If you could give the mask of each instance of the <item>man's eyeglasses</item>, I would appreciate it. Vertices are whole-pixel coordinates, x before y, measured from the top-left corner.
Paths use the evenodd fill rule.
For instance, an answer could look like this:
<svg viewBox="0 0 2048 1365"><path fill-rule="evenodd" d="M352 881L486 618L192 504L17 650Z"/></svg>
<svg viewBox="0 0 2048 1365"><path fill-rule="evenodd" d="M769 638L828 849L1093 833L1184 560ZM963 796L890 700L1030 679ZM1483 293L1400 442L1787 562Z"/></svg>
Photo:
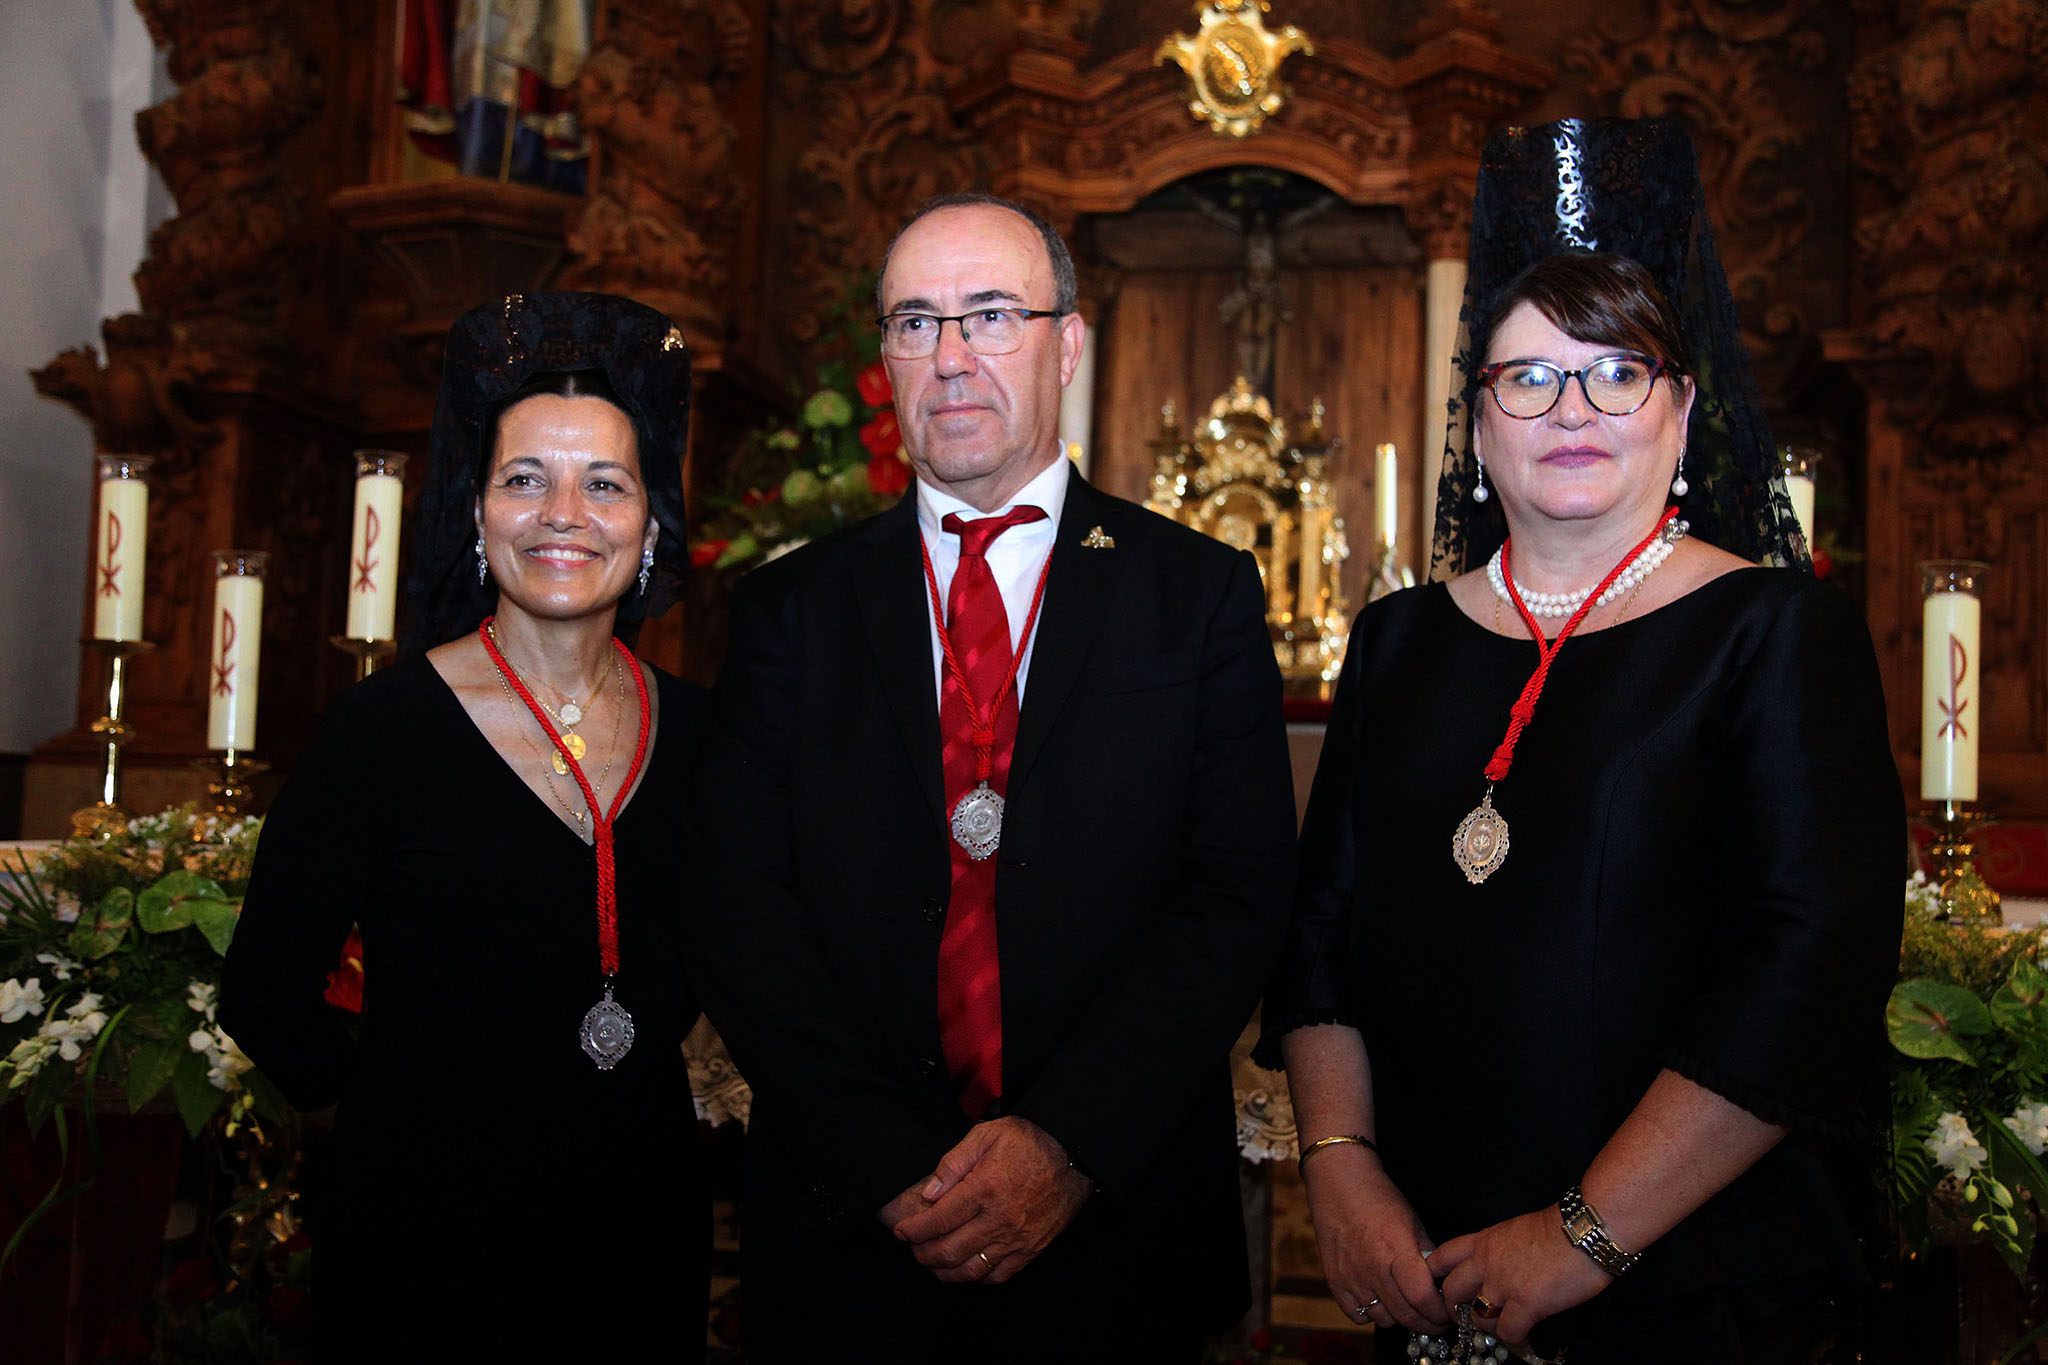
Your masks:
<svg viewBox="0 0 2048 1365"><path fill-rule="evenodd" d="M1633 414L1647 402L1659 375L1683 373L1665 361L1626 354L1618 354L1595 359L1579 370L1566 370L1548 361L1523 359L1500 362L1482 368L1477 374L1479 384L1492 390L1494 401L1503 413L1519 420L1532 420L1548 414L1560 399L1569 380L1578 378L1587 402L1602 414L1618 416Z"/></svg>
<svg viewBox="0 0 2048 1365"><path fill-rule="evenodd" d="M929 357L936 351L943 326L950 321L959 324L964 343L974 354L992 356L1015 352L1023 343L1026 325L1032 320L1064 316L1066 310L1043 310L1009 307L978 308L965 315L941 316L918 312L898 312L876 319L882 333L881 353L892 359L911 360Z"/></svg>

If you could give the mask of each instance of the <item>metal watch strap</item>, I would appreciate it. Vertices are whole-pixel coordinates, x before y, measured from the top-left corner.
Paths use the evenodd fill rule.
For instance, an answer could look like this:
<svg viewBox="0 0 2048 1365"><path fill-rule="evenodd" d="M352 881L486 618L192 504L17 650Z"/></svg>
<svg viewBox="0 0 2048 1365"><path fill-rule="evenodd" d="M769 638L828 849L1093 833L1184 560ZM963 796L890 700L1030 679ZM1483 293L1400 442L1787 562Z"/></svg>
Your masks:
<svg viewBox="0 0 2048 1365"><path fill-rule="evenodd" d="M1641 1253L1626 1253L1609 1237L1597 1212L1584 1198L1579 1186L1573 1185L1559 1200L1562 1229L1567 1240L1586 1254L1605 1272L1617 1277L1634 1267L1641 1258Z"/></svg>

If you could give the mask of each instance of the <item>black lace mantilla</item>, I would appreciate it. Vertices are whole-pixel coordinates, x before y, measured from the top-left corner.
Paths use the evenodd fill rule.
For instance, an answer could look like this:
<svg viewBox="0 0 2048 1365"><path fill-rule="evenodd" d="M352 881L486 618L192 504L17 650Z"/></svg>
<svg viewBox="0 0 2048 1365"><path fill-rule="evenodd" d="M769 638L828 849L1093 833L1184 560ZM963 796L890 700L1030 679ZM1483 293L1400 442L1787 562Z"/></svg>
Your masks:
<svg viewBox="0 0 2048 1365"><path fill-rule="evenodd" d="M1451 403L1435 525L1431 577L1446 579L1483 564L1506 536L1498 499L1474 503L1475 468L1470 449L1470 423L1489 338L1483 332L1503 288L1532 262L1563 250L1594 250L1624 254L1648 268L1682 315L1698 390L1687 432L1685 471L1691 489L1679 502L1694 534L1740 557L1811 570L1810 561L1782 480L1732 299L1715 246L1690 139L1682 126L1668 119L1576 119L1496 132L1486 146L1475 193L1468 273L1455 360L1461 384Z"/></svg>
<svg viewBox="0 0 2048 1365"><path fill-rule="evenodd" d="M607 377L634 427L642 473L660 531L647 593L629 591L618 608L621 625L659 615L680 598L689 567L682 470L690 406L690 355L686 341L667 316L638 302L604 293L542 292L512 295L464 314L449 331L431 438L430 463L415 534L408 586L411 609L404 647L410 654L471 632L495 605L496 588L476 580L474 507L502 401L539 373L598 370Z"/></svg>

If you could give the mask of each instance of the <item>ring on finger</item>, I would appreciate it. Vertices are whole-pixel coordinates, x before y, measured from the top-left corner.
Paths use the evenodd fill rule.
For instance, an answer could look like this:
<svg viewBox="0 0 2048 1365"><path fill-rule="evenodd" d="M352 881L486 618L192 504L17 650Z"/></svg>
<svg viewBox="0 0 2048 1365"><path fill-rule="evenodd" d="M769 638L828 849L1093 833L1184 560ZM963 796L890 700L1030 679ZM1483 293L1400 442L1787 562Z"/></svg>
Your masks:
<svg viewBox="0 0 2048 1365"><path fill-rule="evenodd" d="M1499 1308L1482 1293L1474 1296L1471 1302L1471 1310L1474 1315L1481 1317L1493 1318L1498 1316Z"/></svg>
<svg viewBox="0 0 2048 1365"><path fill-rule="evenodd" d="M977 1251L976 1256L977 1258L987 1270L992 1271L994 1267L993 1263L984 1251Z"/></svg>

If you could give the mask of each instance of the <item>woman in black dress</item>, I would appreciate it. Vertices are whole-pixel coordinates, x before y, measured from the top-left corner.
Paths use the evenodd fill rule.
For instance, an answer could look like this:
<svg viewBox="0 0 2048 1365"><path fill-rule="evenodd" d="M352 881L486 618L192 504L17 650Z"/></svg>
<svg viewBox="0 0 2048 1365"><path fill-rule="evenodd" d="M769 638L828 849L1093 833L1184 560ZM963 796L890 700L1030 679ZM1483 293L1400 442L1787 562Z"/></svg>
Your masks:
<svg viewBox="0 0 2048 1365"><path fill-rule="evenodd" d="M1829 1141L1864 1135L1898 937L1904 814L1868 631L1851 603L1813 580L1782 493L1768 486L1771 456L1698 199L1689 143L1672 124L1619 122L1512 131L1490 143L1476 207L1463 405L1440 497L1438 583L1378 601L1357 618L1306 820L1295 942L1267 1003L1266 1057L1284 1053L1303 1144L1302 1165L1327 1277L1345 1311L1381 1327L1382 1360L1533 1359L1568 1345L1572 1362L1807 1362L1833 1276L1855 1263L1851 1232L1820 1159Z"/></svg>
<svg viewBox="0 0 2048 1365"><path fill-rule="evenodd" d="M702 1358L708 1229L693 1107L679 1044L698 1013L682 974L674 925L683 883L674 840L702 715L699 690L636 661L613 630L671 603L687 565L680 466L688 415L689 353L665 316L603 294L516 295L460 318L450 334L413 563L411 645L430 646L340 695L269 816L224 980L221 1023L302 1111L336 1110L327 1181L316 1227L316 1308L331 1359L515 1348L519 1358L564 1345L634 1341L637 1358ZM365 996L359 1037L321 997L351 924L363 931Z"/></svg>

